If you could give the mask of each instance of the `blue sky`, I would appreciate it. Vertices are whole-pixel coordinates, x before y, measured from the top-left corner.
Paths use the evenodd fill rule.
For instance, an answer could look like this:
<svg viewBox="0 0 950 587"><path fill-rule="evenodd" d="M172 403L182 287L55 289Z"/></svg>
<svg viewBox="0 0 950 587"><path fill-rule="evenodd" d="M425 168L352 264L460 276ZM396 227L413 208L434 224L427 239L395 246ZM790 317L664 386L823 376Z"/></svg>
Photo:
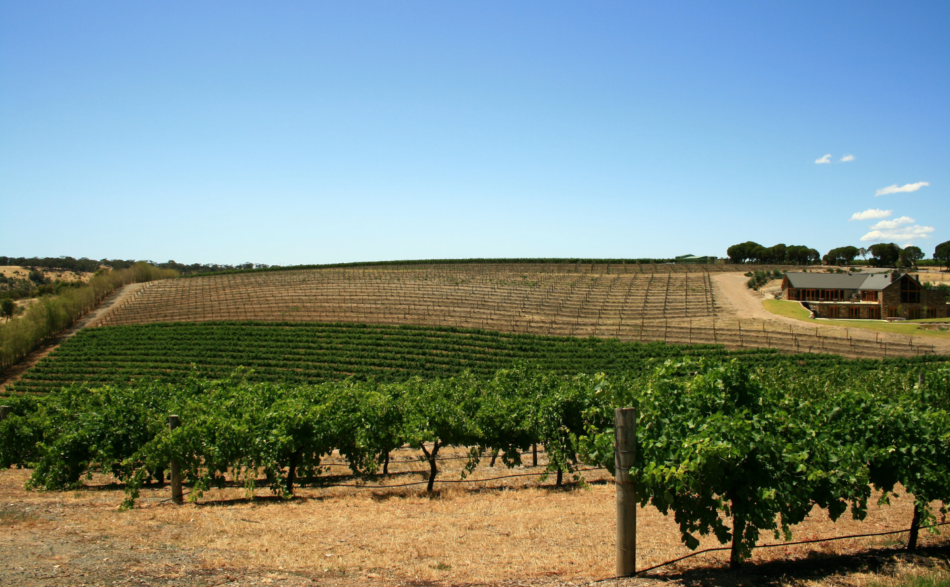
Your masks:
<svg viewBox="0 0 950 587"><path fill-rule="evenodd" d="M930 257L935 245L950 239L950 2L872 2L597 2L350 2L249 3L3 2L0 15L0 254L153 259L157 261L288 264L423 258L514 257L666 257L688 253L722 255L735 242L805 244L819 250L884 241L919 245Z"/></svg>

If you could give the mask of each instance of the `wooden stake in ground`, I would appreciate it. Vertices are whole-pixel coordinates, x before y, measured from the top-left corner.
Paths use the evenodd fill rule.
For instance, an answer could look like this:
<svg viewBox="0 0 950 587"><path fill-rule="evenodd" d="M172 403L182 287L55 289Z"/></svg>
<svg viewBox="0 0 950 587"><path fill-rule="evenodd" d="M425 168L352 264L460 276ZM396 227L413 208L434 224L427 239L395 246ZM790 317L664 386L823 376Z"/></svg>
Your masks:
<svg viewBox="0 0 950 587"><path fill-rule="evenodd" d="M616 408L615 413L615 472L617 519L616 548L616 576L625 576L634 574L636 570L636 496L635 487L630 476L630 469L635 465L636 451L636 410L632 408Z"/></svg>
<svg viewBox="0 0 950 587"><path fill-rule="evenodd" d="M170 466L170 479L173 503L181 505L183 503L182 482L180 468L180 464L178 459L172 459ZM173 430L180 426L180 420L178 415L169 415L168 420L168 424L169 430Z"/></svg>
<svg viewBox="0 0 950 587"><path fill-rule="evenodd" d="M916 550L919 532L921 515L920 508L917 504L915 504L913 513L912 524L910 529L907 550L912 551Z"/></svg>
<svg viewBox="0 0 950 587"><path fill-rule="evenodd" d="M11 413L11 409L10 406L3 405L5 406L0 406L0 422L4 421L9 414Z"/></svg>

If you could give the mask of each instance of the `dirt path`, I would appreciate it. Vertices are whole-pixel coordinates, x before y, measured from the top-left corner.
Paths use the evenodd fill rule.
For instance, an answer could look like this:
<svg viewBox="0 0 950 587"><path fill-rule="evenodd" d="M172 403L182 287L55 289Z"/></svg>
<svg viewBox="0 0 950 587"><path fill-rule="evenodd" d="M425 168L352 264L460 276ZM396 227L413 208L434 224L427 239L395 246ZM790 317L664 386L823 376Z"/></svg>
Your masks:
<svg viewBox="0 0 950 587"><path fill-rule="evenodd" d="M106 316L136 292L147 286L147 283L134 283L123 286L111 294L94 309L79 320L59 336L48 343L38 348L28 355L24 360L10 368L0 375L0 394L5 393L7 386L15 382L30 368L58 347L64 341L73 336L82 329L95 323Z"/></svg>
<svg viewBox="0 0 950 587"><path fill-rule="evenodd" d="M801 326L802 322L794 319L775 315L763 308L762 301L766 298L762 293L749 289L745 283L750 279L741 274L725 274L712 275L711 279L714 285L718 303L739 319L759 319L769 321L776 321Z"/></svg>

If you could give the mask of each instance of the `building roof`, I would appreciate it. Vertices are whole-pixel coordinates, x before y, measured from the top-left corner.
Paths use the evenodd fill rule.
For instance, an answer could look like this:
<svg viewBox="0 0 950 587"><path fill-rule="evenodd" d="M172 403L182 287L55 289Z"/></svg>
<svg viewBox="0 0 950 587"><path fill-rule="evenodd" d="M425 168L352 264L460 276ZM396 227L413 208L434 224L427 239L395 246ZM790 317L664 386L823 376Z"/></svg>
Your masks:
<svg viewBox="0 0 950 587"><path fill-rule="evenodd" d="M891 272L879 273L786 273L790 286L799 289L849 289L861 291L881 291L892 283Z"/></svg>
<svg viewBox="0 0 950 587"><path fill-rule="evenodd" d="M865 280L858 289L862 291L867 290L881 291L882 290L892 283L890 273L876 273L874 274L868 274Z"/></svg>
<svg viewBox="0 0 950 587"><path fill-rule="evenodd" d="M790 286L799 289L849 289L856 290L860 289L865 280L873 274L823 273L792 273L786 273ZM889 278L886 285L890 283Z"/></svg>

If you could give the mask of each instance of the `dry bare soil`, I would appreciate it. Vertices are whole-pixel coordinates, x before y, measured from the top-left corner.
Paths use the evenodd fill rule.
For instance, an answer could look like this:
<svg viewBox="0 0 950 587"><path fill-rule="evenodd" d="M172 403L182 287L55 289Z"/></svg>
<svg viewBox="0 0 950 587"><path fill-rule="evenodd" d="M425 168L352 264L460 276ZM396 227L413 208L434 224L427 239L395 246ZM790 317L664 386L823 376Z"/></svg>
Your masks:
<svg viewBox="0 0 950 587"><path fill-rule="evenodd" d="M65 281L75 281L77 280L86 281L94 274L86 272L74 272L66 270L59 270L42 268L38 269L44 276L52 281L58 280ZM17 266L0 266L0 275L21 279L27 279L30 272L28 268Z"/></svg>
<svg viewBox="0 0 950 587"><path fill-rule="evenodd" d="M585 585L613 576L615 493L609 478L603 471L588 471L589 487L554 488L550 480L540 485L535 476L491 481L476 486L447 485L431 498L415 487L367 488L300 488L292 501L279 500L260 490L252 501L242 487L213 490L195 503L173 506L167 486L146 489L134 510L118 511L124 493L96 478L81 491L38 493L24 491L28 470L0 471L0 585L261 585ZM892 578L909 573L947 573L950 540L924 533L918 555L904 553L905 534L763 549L738 573L724 569L727 552L707 553L636 578L604 582L619 585L845 585L894 584ZM886 507L872 507L867 520L856 522L847 514L834 524L820 510L794 529L795 540L884 532L909 526L913 500L903 495ZM676 523L649 506L638 513L638 568L648 567L691 553L681 544ZM394 477L389 483L396 485L421 479L424 466L407 450L394 459ZM474 475L480 479L525 471L490 468L482 464ZM700 548L719 547L715 539L705 538ZM458 466L445 477L458 479Z"/></svg>

